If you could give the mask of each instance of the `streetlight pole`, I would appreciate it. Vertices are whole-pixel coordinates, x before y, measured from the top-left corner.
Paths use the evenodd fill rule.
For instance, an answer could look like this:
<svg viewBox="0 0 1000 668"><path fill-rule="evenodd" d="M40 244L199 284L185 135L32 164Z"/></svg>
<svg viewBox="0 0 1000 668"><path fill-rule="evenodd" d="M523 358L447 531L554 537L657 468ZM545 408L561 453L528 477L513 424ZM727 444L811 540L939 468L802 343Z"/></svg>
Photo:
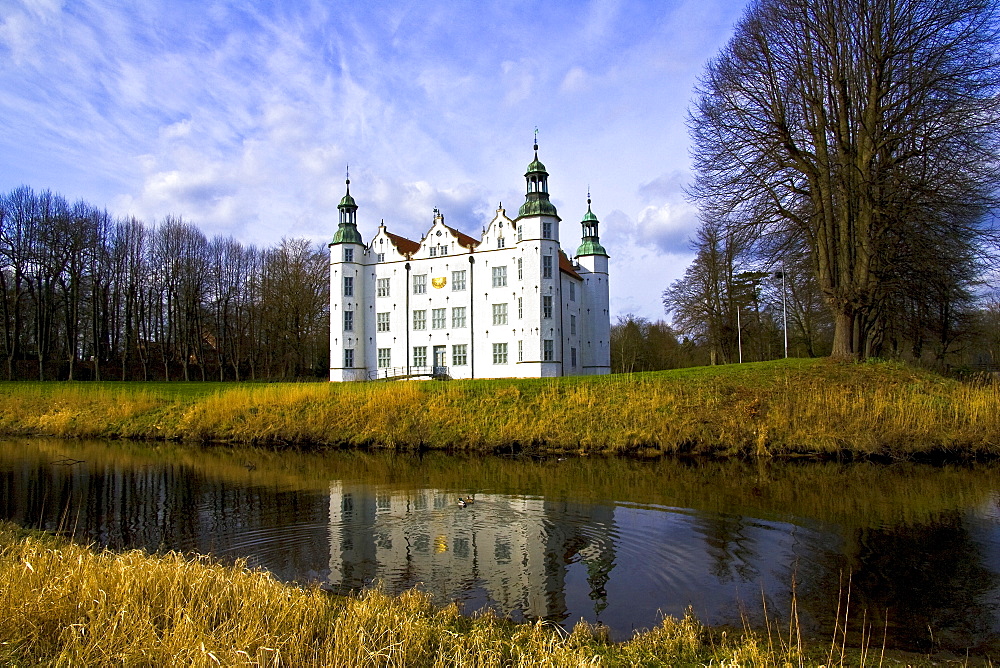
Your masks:
<svg viewBox="0 0 1000 668"><path fill-rule="evenodd" d="M740 310L738 306L737 308L738 337L739 364L742 364L742 336L741 323Z"/></svg>
<svg viewBox="0 0 1000 668"><path fill-rule="evenodd" d="M788 359L788 343L787 320L786 300L785 279L785 273L782 262L781 276L782 282L782 295L783 317L784 348L784 357Z"/></svg>

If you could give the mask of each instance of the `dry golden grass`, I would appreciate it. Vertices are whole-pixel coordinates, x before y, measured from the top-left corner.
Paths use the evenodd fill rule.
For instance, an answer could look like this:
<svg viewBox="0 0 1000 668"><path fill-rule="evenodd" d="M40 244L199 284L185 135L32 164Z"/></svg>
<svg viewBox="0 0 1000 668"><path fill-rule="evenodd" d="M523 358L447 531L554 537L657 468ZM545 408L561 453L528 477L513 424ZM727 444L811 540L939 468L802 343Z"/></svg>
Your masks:
<svg viewBox="0 0 1000 668"><path fill-rule="evenodd" d="M905 457L932 455L995 456L1000 453L1000 387L995 384L965 384L891 363L845 365L822 360L787 361L624 376L532 380L262 385L218 384L212 391L168 393L142 389L143 385L74 384L70 386L0 383L0 433L95 437L151 438L260 444L323 444L401 448L439 448L493 451L518 446L550 451L623 452L654 451L766 456L803 454Z"/></svg>
<svg viewBox="0 0 1000 668"><path fill-rule="evenodd" d="M454 605L442 608L431 605L427 596L413 591L394 598L374 590L356 597L335 597L314 587L308 589L280 584L265 572L248 569L242 562L229 567L203 557L187 557L172 553L154 557L138 551L122 553L97 552L51 536L24 532L7 523L0 528L0 661L7 665L165 666L451 666L782 665L800 658L797 648L771 648L752 633L726 635L708 630L690 615L681 620L667 619L658 627L623 643L610 643L602 630L581 623L569 634L548 623L515 624L488 614L464 617Z"/></svg>

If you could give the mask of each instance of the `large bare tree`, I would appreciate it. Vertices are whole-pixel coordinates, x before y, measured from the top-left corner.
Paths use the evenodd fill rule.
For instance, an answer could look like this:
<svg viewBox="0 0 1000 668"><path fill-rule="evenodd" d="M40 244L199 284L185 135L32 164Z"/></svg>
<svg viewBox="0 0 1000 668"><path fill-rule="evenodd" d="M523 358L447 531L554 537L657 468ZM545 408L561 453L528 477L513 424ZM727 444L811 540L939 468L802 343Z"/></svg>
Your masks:
<svg viewBox="0 0 1000 668"><path fill-rule="evenodd" d="M749 7L729 44L706 68L690 118L697 178L693 191L706 217L729 227L772 237L771 249L782 248L774 239L807 248L815 275L835 323L833 355L853 358L877 352L900 296L921 288L900 276L969 276L988 233L983 221L1000 184L997 159L1000 136L1000 79L997 4L996 0L759 0ZM964 265L949 275L947 268L957 262Z"/></svg>

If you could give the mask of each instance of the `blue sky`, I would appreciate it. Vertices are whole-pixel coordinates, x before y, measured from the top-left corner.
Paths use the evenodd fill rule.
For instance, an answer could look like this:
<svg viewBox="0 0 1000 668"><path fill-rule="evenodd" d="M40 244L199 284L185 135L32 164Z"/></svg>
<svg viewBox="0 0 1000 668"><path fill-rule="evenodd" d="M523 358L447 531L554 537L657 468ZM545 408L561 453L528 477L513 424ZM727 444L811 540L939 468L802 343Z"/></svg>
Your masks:
<svg viewBox="0 0 1000 668"><path fill-rule="evenodd" d="M53 191L153 223L172 213L196 224L209 236L230 235L244 242L271 246L283 237L332 238L348 163L362 234L369 239L383 218L390 231L416 239L431 225L433 207L440 207L448 223L476 237L501 202L511 216L523 200L525 172L536 125L552 197L560 213L562 244L571 254L577 244L589 186L611 260L613 317L627 313L661 319L660 292L683 273L691 258L688 241L698 222L682 191L690 176L685 117L698 75L727 40L745 5L737 0L546 2L249 2L0 0L0 191L23 184Z"/></svg>

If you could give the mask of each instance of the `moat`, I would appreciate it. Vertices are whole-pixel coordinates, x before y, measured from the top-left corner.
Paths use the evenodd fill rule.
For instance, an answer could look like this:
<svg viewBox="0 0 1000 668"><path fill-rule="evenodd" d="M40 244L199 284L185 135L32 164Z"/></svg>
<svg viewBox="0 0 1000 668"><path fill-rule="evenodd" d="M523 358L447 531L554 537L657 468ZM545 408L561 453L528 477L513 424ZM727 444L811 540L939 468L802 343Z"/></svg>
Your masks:
<svg viewBox="0 0 1000 668"><path fill-rule="evenodd" d="M570 626L580 619L607 625L616 639L655 625L663 615L681 616L689 606L709 624L760 623L764 612L786 624L793 595L803 628L828 638L850 592L850 624L859 639L862 623L878 644L915 650L975 651L995 644L1000 633L1000 468L898 464L763 463L585 458L509 458L330 451L307 453L135 443L20 439L0 441L0 512L23 526L72 533L77 540L99 546L206 553L225 560L244 558L285 581L317 582L338 593L380 584L395 593L415 586L432 593L438 603L459 601L467 613L488 606L517 620L542 618ZM457 500L472 495L474 502L462 508Z"/></svg>

